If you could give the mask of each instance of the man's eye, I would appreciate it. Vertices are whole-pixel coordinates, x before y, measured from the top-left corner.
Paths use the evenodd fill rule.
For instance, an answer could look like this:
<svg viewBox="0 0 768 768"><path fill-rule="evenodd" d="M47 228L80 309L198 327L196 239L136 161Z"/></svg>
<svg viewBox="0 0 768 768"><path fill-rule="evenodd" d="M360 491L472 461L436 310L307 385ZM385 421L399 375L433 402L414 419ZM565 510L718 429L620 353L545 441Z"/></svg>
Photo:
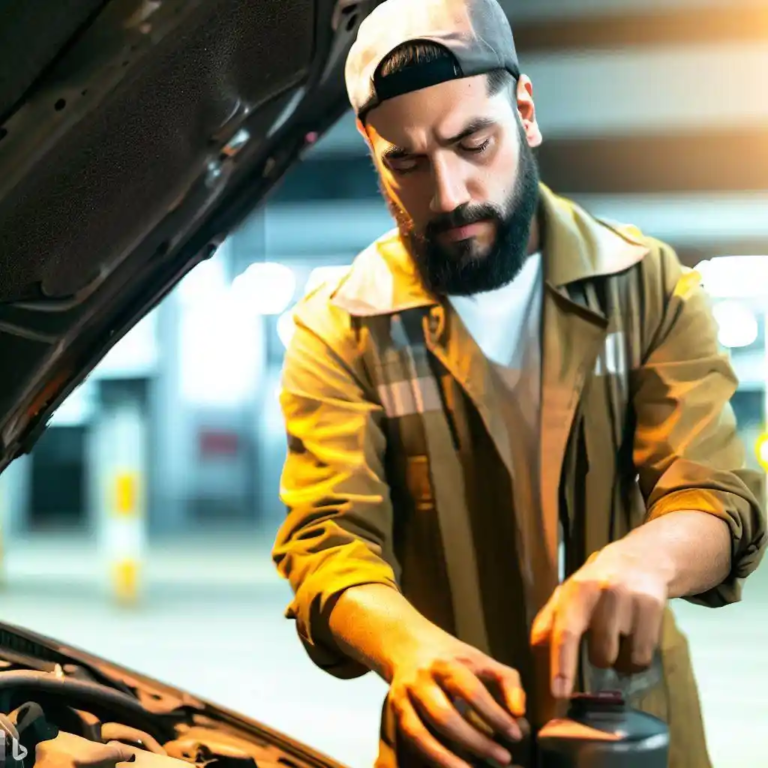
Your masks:
<svg viewBox="0 0 768 768"><path fill-rule="evenodd" d="M391 168L395 173L401 174L410 172L414 170L418 167L418 161L414 159L414 160L401 161L389 163Z"/></svg>
<svg viewBox="0 0 768 768"><path fill-rule="evenodd" d="M463 150L474 154L478 154L484 152L488 147L490 143L490 139L488 139L479 145L468 146L466 145L462 145Z"/></svg>

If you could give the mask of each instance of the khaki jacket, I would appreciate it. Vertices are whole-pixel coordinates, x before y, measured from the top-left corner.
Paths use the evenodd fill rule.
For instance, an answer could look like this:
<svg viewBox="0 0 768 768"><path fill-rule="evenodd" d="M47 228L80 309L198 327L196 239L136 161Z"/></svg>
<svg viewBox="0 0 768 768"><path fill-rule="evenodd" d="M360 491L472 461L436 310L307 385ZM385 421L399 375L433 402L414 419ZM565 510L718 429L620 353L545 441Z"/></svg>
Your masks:
<svg viewBox="0 0 768 768"><path fill-rule="evenodd" d="M289 512L276 540L273 557L280 573L289 580L296 596L287 610L313 662L337 677L350 678L367 672L328 641L327 620L336 596L351 586L378 582L399 590L431 621L520 671L529 700L528 713L535 729L555 712L546 692L546 668L529 647L530 624L557 584L558 527L563 525L567 573L572 573L592 554L644 522L678 510L702 510L726 521L732 534L732 572L723 584L690 600L712 607L740 600L740 582L758 566L765 544L762 476L746 469L729 401L738 384L727 358L718 347L715 325L697 274L682 268L670 247L630 227L605 224L541 185L541 216L546 275L543 305L541 435L538 509L516 514L512 504L514 479L509 440L499 406L500 391L488 362L451 305L427 294L396 232L388 234L361 254L342 281L316 289L295 309L296 331L286 356L281 401L288 432L288 453L280 491ZM671 768L709 767L698 698L686 640L667 610L661 646L662 680L633 703L671 724ZM385 703L379 767L417 765L398 744ZM581 687L589 689L588 674L583 669Z"/></svg>

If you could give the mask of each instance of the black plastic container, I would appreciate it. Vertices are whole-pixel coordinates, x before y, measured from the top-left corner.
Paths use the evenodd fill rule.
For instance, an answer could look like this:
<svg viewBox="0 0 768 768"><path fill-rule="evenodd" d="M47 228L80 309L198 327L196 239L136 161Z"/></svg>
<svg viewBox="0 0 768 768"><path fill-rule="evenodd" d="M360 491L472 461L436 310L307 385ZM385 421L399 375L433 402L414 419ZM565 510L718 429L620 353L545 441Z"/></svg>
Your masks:
<svg viewBox="0 0 768 768"><path fill-rule="evenodd" d="M537 768L668 768L669 733L667 725L659 719L628 707L621 693L605 692L594 694L579 694L572 699L566 718L552 721L543 727L537 736Z"/></svg>

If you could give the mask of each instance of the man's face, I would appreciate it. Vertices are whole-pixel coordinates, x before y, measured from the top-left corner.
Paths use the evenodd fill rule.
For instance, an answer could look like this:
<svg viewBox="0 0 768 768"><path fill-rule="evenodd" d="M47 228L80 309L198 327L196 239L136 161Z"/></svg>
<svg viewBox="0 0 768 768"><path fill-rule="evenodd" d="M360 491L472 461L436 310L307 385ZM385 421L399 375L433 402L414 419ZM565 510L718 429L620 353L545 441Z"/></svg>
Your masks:
<svg viewBox="0 0 768 768"><path fill-rule="evenodd" d="M366 131L380 176L382 191L427 288L438 294L467 295L495 289L512 281L527 258L532 221L537 209L539 173L531 147L540 141L531 103L527 106L527 84L523 88L522 113L510 88L489 97L486 75L447 82L386 101L368 115Z"/></svg>

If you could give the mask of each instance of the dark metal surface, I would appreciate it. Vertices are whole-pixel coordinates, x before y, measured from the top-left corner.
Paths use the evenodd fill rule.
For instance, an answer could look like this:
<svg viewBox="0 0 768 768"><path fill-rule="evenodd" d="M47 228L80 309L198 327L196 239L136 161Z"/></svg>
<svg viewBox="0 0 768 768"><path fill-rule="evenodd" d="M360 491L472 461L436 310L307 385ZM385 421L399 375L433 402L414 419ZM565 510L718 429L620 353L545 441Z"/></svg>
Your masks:
<svg viewBox="0 0 768 768"><path fill-rule="evenodd" d="M106 353L137 322L198 262L212 254L228 232L257 206L308 146L307 134L322 135L347 108L342 65L357 28L376 0L259 0L113 0L98 6L77 3L80 25L65 42L48 31L45 17L32 27L4 14L0 20L5 37L38 34L56 48L19 72L19 84L7 100L24 90L0 128L0 347L0 358L6 362L0 382L0 470L18 454L29 450L54 409Z"/></svg>

